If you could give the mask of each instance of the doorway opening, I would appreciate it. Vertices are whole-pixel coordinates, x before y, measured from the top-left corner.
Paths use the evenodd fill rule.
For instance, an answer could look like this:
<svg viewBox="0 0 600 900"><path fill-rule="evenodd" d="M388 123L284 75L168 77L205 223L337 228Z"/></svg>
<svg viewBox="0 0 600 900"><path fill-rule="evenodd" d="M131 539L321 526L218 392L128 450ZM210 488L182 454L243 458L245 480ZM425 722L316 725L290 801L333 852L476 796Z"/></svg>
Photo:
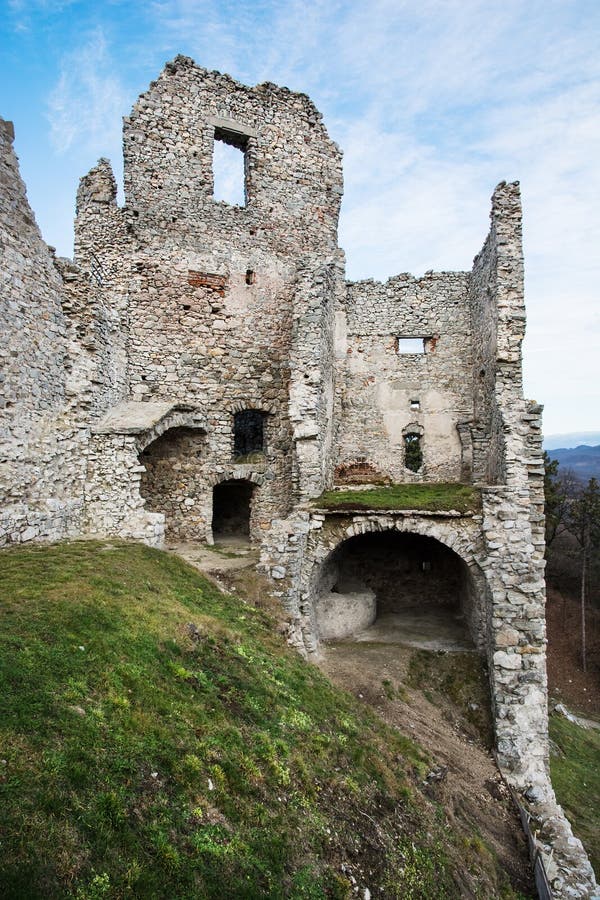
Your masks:
<svg viewBox="0 0 600 900"><path fill-rule="evenodd" d="M256 486L251 482L241 479L232 479L217 484L213 490L213 509L212 526L213 538L214 542L245 543L250 543L252 503L254 491Z"/></svg>
<svg viewBox="0 0 600 900"><path fill-rule="evenodd" d="M320 639L348 639L406 643L426 649L473 649L477 631L478 613L477 592L467 565L456 553L436 539L411 533L384 531L359 535L342 542L326 559L316 574L314 588L316 621Z"/></svg>

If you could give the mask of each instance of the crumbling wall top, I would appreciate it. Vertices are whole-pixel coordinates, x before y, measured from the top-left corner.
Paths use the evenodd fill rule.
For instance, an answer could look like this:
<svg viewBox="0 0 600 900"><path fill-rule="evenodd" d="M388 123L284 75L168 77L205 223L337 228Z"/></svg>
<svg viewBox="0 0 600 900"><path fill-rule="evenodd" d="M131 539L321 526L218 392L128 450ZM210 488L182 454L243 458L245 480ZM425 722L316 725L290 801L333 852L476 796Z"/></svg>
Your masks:
<svg viewBox="0 0 600 900"><path fill-rule="evenodd" d="M83 211L89 202L94 202L109 205L116 205L117 187L116 180L109 160L101 157L98 162L86 175L81 178L77 192L76 209L77 214Z"/></svg>
<svg viewBox="0 0 600 900"><path fill-rule="evenodd" d="M204 238L235 233L238 242L274 246L280 251L319 250L337 247L337 225L342 192L341 152L325 131L321 115L307 96L267 83L248 88L227 75L202 69L187 57L179 56L166 65L158 79L139 98L124 125L125 196L128 219L137 234L147 241L158 233L197 236L199 221ZM214 198L213 158L216 141L238 148L244 154L244 176L245 204L228 204Z"/></svg>

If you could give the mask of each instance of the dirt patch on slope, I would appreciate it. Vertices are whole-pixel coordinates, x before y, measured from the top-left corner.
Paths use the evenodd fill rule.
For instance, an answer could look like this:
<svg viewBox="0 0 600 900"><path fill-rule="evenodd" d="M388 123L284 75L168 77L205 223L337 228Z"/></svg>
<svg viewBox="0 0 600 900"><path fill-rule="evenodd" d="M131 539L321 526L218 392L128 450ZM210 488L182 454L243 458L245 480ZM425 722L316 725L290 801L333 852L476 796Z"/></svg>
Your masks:
<svg viewBox="0 0 600 900"><path fill-rule="evenodd" d="M480 659L471 653L472 678L464 679L465 654L432 653L398 644L337 642L324 647L320 667L335 684L350 691L379 714L388 724L413 737L431 756L431 769L423 785L428 796L444 811L447 827L464 837L465 848L474 849L474 834L480 836L481 844L475 848L480 854L493 853L513 889L529 896L534 896L527 846L518 815L489 750L489 701L482 691L487 689ZM451 673L456 665L464 671L453 678ZM461 698L461 681L466 690Z"/></svg>
<svg viewBox="0 0 600 900"><path fill-rule="evenodd" d="M486 896L531 898L536 896L526 841L519 818L491 754L491 719L489 705L489 688L481 659L476 653L432 651L402 644L365 640L366 631L359 642L333 642L324 647L319 666L336 685L352 693L393 727L415 740L430 756L431 764L421 787L450 832L457 834L464 849L464 879L460 897L471 898ZM187 545L172 549L228 590L238 593L256 606L267 609L281 618L281 609L269 594L269 586L256 571L253 551L227 546L210 548ZM495 884L482 884L470 870L474 859L485 863L488 871L496 870Z"/></svg>
<svg viewBox="0 0 600 900"><path fill-rule="evenodd" d="M570 708L596 719L600 718L600 610L589 607L586 614L587 623L588 661L587 672L583 672L581 657L581 611L578 597L566 588L561 590L548 582L546 612L548 640L547 659L549 688L551 696L562 701Z"/></svg>

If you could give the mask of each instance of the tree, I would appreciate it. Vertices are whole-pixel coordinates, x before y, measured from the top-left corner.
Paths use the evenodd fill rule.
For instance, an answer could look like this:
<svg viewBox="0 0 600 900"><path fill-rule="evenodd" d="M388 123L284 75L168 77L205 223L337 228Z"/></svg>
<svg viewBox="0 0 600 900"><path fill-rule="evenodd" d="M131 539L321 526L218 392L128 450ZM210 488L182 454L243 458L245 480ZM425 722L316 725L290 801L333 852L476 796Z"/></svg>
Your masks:
<svg viewBox="0 0 600 900"><path fill-rule="evenodd" d="M587 671L586 641L586 602L588 590L588 575L592 553L600 548L600 485L595 478L591 478L586 487L581 489L578 495L570 501L568 513L568 529L579 545L581 556L580 585L581 619L581 639L583 672Z"/></svg>
<svg viewBox="0 0 600 900"><path fill-rule="evenodd" d="M568 528L570 506L573 498L581 484L571 469L559 470L559 460L553 460L544 450L544 470L545 514L546 528L545 535L547 551L549 551L554 540Z"/></svg>

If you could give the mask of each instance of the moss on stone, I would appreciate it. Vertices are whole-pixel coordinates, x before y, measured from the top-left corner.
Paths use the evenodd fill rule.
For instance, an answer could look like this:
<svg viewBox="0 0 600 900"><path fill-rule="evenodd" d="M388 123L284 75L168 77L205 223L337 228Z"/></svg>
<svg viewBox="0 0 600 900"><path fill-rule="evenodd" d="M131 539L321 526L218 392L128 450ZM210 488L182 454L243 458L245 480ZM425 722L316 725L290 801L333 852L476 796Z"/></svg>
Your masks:
<svg viewBox="0 0 600 900"><path fill-rule="evenodd" d="M477 511L480 506L480 492L472 486L458 483L440 483L436 484L396 484L389 486L381 486L360 490L334 490L325 492L313 502L315 507L331 510L362 510L367 509L410 510L434 512L447 512L454 511L465 514Z"/></svg>

